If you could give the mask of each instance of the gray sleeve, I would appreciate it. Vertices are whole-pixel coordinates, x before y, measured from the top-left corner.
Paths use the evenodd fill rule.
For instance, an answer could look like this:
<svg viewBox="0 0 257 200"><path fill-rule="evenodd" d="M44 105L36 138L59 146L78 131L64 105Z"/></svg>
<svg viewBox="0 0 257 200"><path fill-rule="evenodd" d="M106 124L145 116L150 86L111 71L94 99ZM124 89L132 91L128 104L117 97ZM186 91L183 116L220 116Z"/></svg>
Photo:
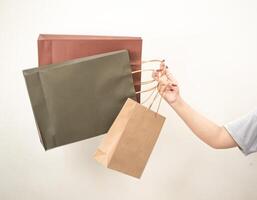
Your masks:
<svg viewBox="0 0 257 200"><path fill-rule="evenodd" d="M238 145L241 151L246 155L251 154L249 153L257 152L257 109L256 108L255 110L245 115L240 118L230 122L224 125L224 126L229 133Z"/></svg>

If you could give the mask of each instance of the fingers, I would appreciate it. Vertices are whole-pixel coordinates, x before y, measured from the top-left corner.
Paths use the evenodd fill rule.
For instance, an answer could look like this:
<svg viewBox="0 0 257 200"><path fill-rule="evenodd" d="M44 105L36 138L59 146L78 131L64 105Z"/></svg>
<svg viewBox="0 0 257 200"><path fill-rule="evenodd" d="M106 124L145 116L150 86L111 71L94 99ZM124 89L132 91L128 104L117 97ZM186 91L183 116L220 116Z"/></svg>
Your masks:
<svg viewBox="0 0 257 200"><path fill-rule="evenodd" d="M177 85L178 84L176 80L169 70L167 68L166 73L166 75L169 81L171 81L173 84Z"/></svg>
<svg viewBox="0 0 257 200"><path fill-rule="evenodd" d="M175 86L179 85L178 84L174 77L173 77L171 73L166 73L168 74L164 75L161 76L159 72L156 71L152 73L152 75L153 79L157 81L162 85L168 85L166 84L171 83Z"/></svg>
<svg viewBox="0 0 257 200"><path fill-rule="evenodd" d="M152 78L157 81L159 80L159 72L155 71L152 73Z"/></svg>
<svg viewBox="0 0 257 200"><path fill-rule="evenodd" d="M165 92L172 91L176 91L178 90L178 86L177 85L173 83L169 83L163 84L159 83L158 87L158 91L161 95L165 93Z"/></svg>
<svg viewBox="0 0 257 200"><path fill-rule="evenodd" d="M171 89L171 84L166 82L167 83L159 82L158 86L158 90L161 94L162 93Z"/></svg>
<svg viewBox="0 0 257 200"><path fill-rule="evenodd" d="M170 82L174 85L172 86L177 86L178 84L176 80L170 71L169 72L168 65L167 67L163 61L160 65L160 68L154 71L152 74L153 79L159 82L161 82L167 84L167 82Z"/></svg>
<svg viewBox="0 0 257 200"><path fill-rule="evenodd" d="M152 74L152 78L153 78L158 81L160 78L161 77L165 74L164 68L162 68L155 70Z"/></svg>
<svg viewBox="0 0 257 200"><path fill-rule="evenodd" d="M156 80L158 81L161 76L165 75L166 71L165 73L166 69L166 67L164 63L161 63L160 68L156 70L152 73L152 77Z"/></svg>
<svg viewBox="0 0 257 200"><path fill-rule="evenodd" d="M169 90L172 91L176 91L178 87L176 84L172 83L170 84L169 85Z"/></svg>
<svg viewBox="0 0 257 200"><path fill-rule="evenodd" d="M161 62L160 67L160 72L161 74L165 74L165 72L166 66L164 62Z"/></svg>

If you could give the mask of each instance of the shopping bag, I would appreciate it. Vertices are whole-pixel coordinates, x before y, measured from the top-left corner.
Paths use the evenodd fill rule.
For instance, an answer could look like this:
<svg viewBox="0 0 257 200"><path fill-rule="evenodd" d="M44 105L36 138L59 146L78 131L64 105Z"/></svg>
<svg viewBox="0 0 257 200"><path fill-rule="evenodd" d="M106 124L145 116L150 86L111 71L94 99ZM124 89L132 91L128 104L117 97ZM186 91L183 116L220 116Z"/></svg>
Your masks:
<svg viewBox="0 0 257 200"><path fill-rule="evenodd" d="M157 112L155 112L150 109L159 92L154 90L159 86L157 86L145 91L149 91L153 90L150 96L152 96L153 92L157 92L152 102L148 108L129 98L127 100L114 122L108 132L104 137L100 145L97 149L94 155L94 159L106 167L113 169L134 177L140 178L160 133L160 132L165 120L165 118ZM159 100L158 110L160 105L161 99Z"/></svg>
<svg viewBox="0 0 257 200"><path fill-rule="evenodd" d="M129 50L130 62L133 71L141 69L141 61L142 43L142 39L139 37L133 37L111 36L103 36L81 35L39 35L38 42L38 52L39 66L43 67L49 64L58 63L69 60L82 57L114 51L125 49ZM133 74L133 78L136 92L140 90L141 73ZM137 96L137 101L140 102L140 92Z"/></svg>
<svg viewBox="0 0 257 200"><path fill-rule="evenodd" d="M112 124L128 97L136 100L135 90L133 84L129 59L129 55L127 50L121 50L77 59L68 61L58 64L52 64L42 68L34 68L23 71L35 119L41 138L41 142L46 150L59 146L86 139L106 133Z"/></svg>

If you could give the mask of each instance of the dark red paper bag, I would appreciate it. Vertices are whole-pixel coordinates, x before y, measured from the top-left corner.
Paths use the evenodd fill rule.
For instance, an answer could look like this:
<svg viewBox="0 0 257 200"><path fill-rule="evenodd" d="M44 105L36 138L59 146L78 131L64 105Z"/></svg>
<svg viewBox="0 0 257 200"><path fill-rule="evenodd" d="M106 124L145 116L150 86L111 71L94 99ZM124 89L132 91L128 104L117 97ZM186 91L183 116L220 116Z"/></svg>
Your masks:
<svg viewBox="0 0 257 200"><path fill-rule="evenodd" d="M140 70L141 68L142 39L139 37L133 37L111 36L102 36L80 35L50 35L40 34L38 40L38 56L39 66L42 67L49 64L58 63L69 60L82 57L103 53L119 50L126 49L129 51L130 63L133 71ZM140 91L141 74L139 73L133 75L134 86L136 91ZM140 94L137 94L137 101L140 102Z"/></svg>

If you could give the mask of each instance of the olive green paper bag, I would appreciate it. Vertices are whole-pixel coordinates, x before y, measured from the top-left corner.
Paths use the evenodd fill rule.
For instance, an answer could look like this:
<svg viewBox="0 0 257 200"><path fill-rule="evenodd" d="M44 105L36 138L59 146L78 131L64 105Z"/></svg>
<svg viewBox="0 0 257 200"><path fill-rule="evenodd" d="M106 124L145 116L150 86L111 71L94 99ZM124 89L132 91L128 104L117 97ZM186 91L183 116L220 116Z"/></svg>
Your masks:
<svg viewBox="0 0 257 200"><path fill-rule="evenodd" d="M41 139L41 142L46 150L63 145L86 139L106 133L112 124L125 102L127 98L131 98L136 99L136 96L131 73L131 67L129 63L129 55L127 50L121 50L77 59L58 64L52 64L42 68L34 68L23 71L35 119Z"/></svg>

